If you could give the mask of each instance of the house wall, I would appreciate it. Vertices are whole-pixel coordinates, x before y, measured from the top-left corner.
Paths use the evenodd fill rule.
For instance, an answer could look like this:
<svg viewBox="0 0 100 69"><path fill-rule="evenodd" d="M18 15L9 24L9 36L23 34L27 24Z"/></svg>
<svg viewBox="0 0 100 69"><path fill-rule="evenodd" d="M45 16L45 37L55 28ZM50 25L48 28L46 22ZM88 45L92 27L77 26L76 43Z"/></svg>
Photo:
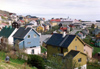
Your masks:
<svg viewBox="0 0 100 69"><path fill-rule="evenodd" d="M14 45L13 44L14 40L13 42L13 36L18 29L16 28L8 38L8 44Z"/></svg>
<svg viewBox="0 0 100 69"><path fill-rule="evenodd" d="M61 54L68 53L68 49L67 48L63 48L63 53L61 53L61 48L60 47L56 47L55 45L55 47L50 45L47 45L47 54L48 58L50 55L57 54Z"/></svg>
<svg viewBox="0 0 100 69"><path fill-rule="evenodd" d="M24 37L24 42L25 48L29 47L27 48L35 46L40 46L40 37L34 30L30 30L28 34ZM30 35L30 38L28 38L28 35ZM36 37L33 36L36 34ZM31 43L30 44L30 42L31 42Z"/></svg>
<svg viewBox="0 0 100 69"><path fill-rule="evenodd" d="M47 57L52 56L54 54L61 53L61 50L58 50L58 47L50 46L52 45L47 45Z"/></svg>
<svg viewBox="0 0 100 69"><path fill-rule="evenodd" d="M72 50L75 50L75 46L77 46L77 50L81 52L84 52L84 46L80 40L79 41L79 37L75 37L71 43L68 47L68 52ZM65 56L67 54L66 52Z"/></svg>
<svg viewBox="0 0 100 69"><path fill-rule="evenodd" d="M92 58L92 50L93 52L92 48L86 45L84 47L84 53L87 54L88 57L91 58Z"/></svg>
<svg viewBox="0 0 100 69"><path fill-rule="evenodd" d="M46 29L49 30L49 25L48 26L47 24Z"/></svg>
<svg viewBox="0 0 100 69"><path fill-rule="evenodd" d="M55 22L51 23L52 26L56 26L57 24L58 23Z"/></svg>
<svg viewBox="0 0 100 69"><path fill-rule="evenodd" d="M32 50L34 49L34 54L41 54L41 47L39 46L31 48L26 48L25 52L28 54L32 54Z"/></svg>
<svg viewBox="0 0 100 69"><path fill-rule="evenodd" d="M24 41L23 39L20 43L19 41L19 48L22 49L24 48Z"/></svg>
<svg viewBox="0 0 100 69"><path fill-rule="evenodd" d="M79 53L73 58L74 65L75 64L76 64L76 68L87 64L87 56L85 54ZM78 59L81 58L81 62L78 62ZM84 68L83 67L83 69L84 69Z"/></svg>

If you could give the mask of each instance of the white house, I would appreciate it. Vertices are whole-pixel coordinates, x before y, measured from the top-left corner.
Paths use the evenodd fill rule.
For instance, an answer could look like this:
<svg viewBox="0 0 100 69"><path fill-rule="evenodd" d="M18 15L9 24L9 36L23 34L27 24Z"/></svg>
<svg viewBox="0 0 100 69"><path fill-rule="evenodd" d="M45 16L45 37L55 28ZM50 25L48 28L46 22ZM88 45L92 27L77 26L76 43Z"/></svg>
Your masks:
<svg viewBox="0 0 100 69"><path fill-rule="evenodd" d="M85 29L87 27L86 24L84 24L80 25L80 27L81 29Z"/></svg>
<svg viewBox="0 0 100 69"><path fill-rule="evenodd" d="M34 24L34 26L37 26L37 22L34 20L33 19L30 23L30 24Z"/></svg>
<svg viewBox="0 0 100 69"><path fill-rule="evenodd" d="M8 27L6 26L1 30L0 35L0 43L6 43L8 40L8 45L9 44L13 45L13 36L12 38L13 34L17 31L17 28L13 28L10 26ZM7 40L5 39L6 37L7 39ZM3 39L3 37L4 37L4 38Z"/></svg>

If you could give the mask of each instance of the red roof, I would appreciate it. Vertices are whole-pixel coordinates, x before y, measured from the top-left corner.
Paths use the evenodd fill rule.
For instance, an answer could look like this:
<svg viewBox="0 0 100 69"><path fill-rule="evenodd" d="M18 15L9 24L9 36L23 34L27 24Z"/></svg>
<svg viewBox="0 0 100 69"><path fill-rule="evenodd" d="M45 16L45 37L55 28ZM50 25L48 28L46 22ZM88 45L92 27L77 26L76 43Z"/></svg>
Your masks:
<svg viewBox="0 0 100 69"><path fill-rule="evenodd" d="M5 13L4 16L7 16Z"/></svg>
<svg viewBox="0 0 100 69"><path fill-rule="evenodd" d="M24 21L22 20L19 21L22 23L24 23Z"/></svg>
<svg viewBox="0 0 100 69"><path fill-rule="evenodd" d="M5 23L1 23L1 25L6 25L4 26L8 25Z"/></svg>
<svg viewBox="0 0 100 69"><path fill-rule="evenodd" d="M9 15L12 15L14 13L9 13Z"/></svg>
<svg viewBox="0 0 100 69"><path fill-rule="evenodd" d="M52 19L49 21L54 21L59 22L62 20L60 19Z"/></svg>
<svg viewBox="0 0 100 69"><path fill-rule="evenodd" d="M69 25L69 27L76 27L73 25Z"/></svg>
<svg viewBox="0 0 100 69"><path fill-rule="evenodd" d="M67 30L67 27L62 27L59 29L63 31Z"/></svg>

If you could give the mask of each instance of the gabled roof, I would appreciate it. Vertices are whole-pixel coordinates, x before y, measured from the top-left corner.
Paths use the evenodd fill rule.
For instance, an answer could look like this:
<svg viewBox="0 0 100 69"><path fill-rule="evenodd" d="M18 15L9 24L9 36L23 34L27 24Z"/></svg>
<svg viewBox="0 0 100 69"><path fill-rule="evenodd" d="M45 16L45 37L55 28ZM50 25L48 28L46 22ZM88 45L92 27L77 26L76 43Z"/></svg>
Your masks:
<svg viewBox="0 0 100 69"><path fill-rule="evenodd" d="M72 50L63 58L70 58L70 57L74 58L80 51Z"/></svg>
<svg viewBox="0 0 100 69"><path fill-rule="evenodd" d="M0 37L3 37L1 36L8 38L12 33L15 29L15 28L5 26L0 32Z"/></svg>
<svg viewBox="0 0 100 69"><path fill-rule="evenodd" d="M56 46L63 47L67 48L69 45L73 40L76 36L77 35L67 35L64 37L63 38L63 34L58 34L56 33L52 35L50 39L46 42L46 44Z"/></svg>
<svg viewBox="0 0 100 69"><path fill-rule="evenodd" d="M32 28L27 27L29 28L20 27L17 31L13 36L14 37L23 39L25 36ZM34 29L33 30L39 35Z"/></svg>

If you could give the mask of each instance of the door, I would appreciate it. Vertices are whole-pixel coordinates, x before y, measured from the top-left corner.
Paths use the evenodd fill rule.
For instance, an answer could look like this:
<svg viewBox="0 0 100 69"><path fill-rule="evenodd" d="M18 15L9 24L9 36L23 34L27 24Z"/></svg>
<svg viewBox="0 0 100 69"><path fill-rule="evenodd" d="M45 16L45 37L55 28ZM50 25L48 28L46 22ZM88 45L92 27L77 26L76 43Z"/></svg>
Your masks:
<svg viewBox="0 0 100 69"><path fill-rule="evenodd" d="M61 46L61 54L63 54L63 48Z"/></svg>

